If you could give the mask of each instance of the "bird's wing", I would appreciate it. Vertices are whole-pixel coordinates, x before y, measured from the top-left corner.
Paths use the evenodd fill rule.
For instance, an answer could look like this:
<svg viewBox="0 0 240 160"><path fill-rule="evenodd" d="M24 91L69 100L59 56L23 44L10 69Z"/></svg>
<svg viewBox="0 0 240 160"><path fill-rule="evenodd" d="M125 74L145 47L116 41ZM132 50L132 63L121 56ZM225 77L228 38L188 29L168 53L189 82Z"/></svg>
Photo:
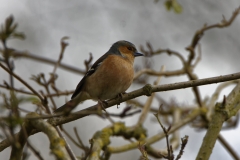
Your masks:
<svg viewBox="0 0 240 160"><path fill-rule="evenodd" d="M78 95L81 91L85 83L86 78L92 75L98 68L101 64L107 57L109 54L105 53L107 54L105 54L96 61L92 66L81 80L77 86L71 98L72 99Z"/></svg>

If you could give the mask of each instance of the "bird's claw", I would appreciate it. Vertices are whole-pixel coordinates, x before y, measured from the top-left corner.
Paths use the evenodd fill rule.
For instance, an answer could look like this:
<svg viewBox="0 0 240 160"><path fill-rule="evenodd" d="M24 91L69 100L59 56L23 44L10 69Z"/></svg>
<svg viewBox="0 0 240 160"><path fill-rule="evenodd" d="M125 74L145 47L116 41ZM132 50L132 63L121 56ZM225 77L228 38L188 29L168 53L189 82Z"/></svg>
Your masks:
<svg viewBox="0 0 240 160"><path fill-rule="evenodd" d="M104 110L106 113L106 108L108 105L108 103L106 101L98 100L98 104L100 105L97 105L101 107L101 110Z"/></svg>

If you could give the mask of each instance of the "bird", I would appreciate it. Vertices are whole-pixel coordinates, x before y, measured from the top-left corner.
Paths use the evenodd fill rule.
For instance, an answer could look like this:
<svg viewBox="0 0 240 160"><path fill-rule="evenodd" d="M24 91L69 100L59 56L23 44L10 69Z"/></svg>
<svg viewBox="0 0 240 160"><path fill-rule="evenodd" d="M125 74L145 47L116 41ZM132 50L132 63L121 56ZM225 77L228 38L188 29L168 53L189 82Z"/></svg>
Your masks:
<svg viewBox="0 0 240 160"><path fill-rule="evenodd" d="M56 113L62 112L69 113L73 109L80 103L86 100L91 99L97 101L101 104L107 100L115 98L122 95L129 88L132 83L134 76L134 68L133 66L135 57L144 56L142 53L138 52L134 44L125 40L121 40L114 43L107 52L98 59L86 73L77 86L74 92L71 97L71 100L64 105L54 111Z"/></svg>

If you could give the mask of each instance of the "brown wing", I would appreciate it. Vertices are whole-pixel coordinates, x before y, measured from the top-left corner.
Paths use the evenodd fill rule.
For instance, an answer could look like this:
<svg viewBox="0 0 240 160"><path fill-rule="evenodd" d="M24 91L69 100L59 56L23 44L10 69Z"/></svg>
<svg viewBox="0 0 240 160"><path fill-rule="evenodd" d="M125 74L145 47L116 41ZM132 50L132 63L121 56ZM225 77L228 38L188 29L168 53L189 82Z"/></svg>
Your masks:
<svg viewBox="0 0 240 160"><path fill-rule="evenodd" d="M96 61L85 75L81 80L77 86L71 98L72 99L76 97L82 90L83 87L85 83L85 81L87 77L92 75L97 69L101 64L105 58L108 58L106 57L110 54L107 53L105 54Z"/></svg>

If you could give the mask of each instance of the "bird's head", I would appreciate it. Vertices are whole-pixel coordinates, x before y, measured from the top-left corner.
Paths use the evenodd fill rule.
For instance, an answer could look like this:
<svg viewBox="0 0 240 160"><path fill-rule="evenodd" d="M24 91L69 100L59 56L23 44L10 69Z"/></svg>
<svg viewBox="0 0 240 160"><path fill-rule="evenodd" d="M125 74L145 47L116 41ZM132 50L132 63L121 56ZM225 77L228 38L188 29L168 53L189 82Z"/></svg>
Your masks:
<svg viewBox="0 0 240 160"><path fill-rule="evenodd" d="M126 58L132 61L134 61L134 58L139 56L143 56L143 54L138 52L135 46L135 45L130 42L123 40L119 41L118 41L113 44L110 49L109 52L110 53L116 54L122 56L124 58Z"/></svg>

